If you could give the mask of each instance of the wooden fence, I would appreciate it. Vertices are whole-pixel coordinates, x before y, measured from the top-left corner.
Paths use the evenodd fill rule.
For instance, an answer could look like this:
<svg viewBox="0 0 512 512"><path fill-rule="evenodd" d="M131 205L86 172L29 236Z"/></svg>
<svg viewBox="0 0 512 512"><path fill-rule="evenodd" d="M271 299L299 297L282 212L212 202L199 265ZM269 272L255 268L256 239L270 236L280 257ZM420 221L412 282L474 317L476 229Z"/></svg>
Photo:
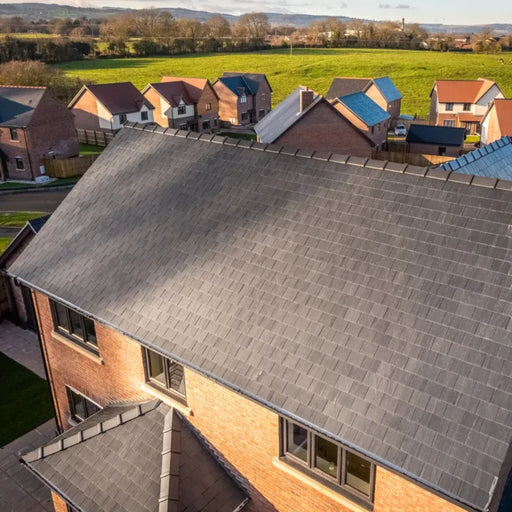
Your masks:
<svg viewBox="0 0 512 512"><path fill-rule="evenodd" d="M91 155L86 155L72 158L52 159L45 159L44 163L46 174L51 177L58 178L67 178L69 177L83 175L96 159L100 155L95 154Z"/></svg>
<svg viewBox="0 0 512 512"><path fill-rule="evenodd" d="M110 143L115 135L115 132L109 132L89 130L77 129L78 139L79 143L101 146L105 147Z"/></svg>
<svg viewBox="0 0 512 512"><path fill-rule="evenodd" d="M407 153L402 151L379 151L373 150L371 157L377 160L385 160L393 162L410 164L424 167L425 166L431 167L440 165L448 161L456 159L454 157L444 156L424 154Z"/></svg>

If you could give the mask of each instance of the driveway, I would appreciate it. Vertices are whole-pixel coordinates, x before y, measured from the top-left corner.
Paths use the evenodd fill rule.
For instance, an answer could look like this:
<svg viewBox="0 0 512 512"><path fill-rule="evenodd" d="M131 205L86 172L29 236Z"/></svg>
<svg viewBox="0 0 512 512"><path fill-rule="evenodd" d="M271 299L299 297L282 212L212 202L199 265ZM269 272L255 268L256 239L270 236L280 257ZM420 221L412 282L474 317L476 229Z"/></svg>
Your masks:
<svg viewBox="0 0 512 512"><path fill-rule="evenodd" d="M71 189L64 189L66 190L44 191L30 192L24 193L2 194L0 197L0 210L5 211L33 211L49 213L53 213Z"/></svg>

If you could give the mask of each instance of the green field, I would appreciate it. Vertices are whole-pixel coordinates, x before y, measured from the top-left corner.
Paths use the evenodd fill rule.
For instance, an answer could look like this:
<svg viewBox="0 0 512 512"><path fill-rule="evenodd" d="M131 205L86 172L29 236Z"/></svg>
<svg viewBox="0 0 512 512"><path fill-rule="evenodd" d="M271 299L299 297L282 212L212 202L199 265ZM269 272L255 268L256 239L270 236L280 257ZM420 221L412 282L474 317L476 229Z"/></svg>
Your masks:
<svg viewBox="0 0 512 512"><path fill-rule="evenodd" d="M46 214L45 213L39 212L34 212L18 211L16 212L0 211L0 226L9 227L17 227L21 228L25 225L27 221L38 218Z"/></svg>
<svg viewBox="0 0 512 512"><path fill-rule="evenodd" d="M213 80L226 71L265 72L274 90L273 101L274 106L300 84L308 86L322 94L326 94L333 76L352 76L373 77L389 75L403 94L402 112L406 114L428 115L430 90L435 79L475 79L482 76L497 81L507 97L512 95L512 54L492 55L395 50L367 49L294 49L291 57L288 50L276 50L239 54L197 54L172 57L107 59L77 61L60 65L68 74L101 83L120 81L132 81L140 90L150 82L158 82L163 75L190 76L201 76Z"/></svg>

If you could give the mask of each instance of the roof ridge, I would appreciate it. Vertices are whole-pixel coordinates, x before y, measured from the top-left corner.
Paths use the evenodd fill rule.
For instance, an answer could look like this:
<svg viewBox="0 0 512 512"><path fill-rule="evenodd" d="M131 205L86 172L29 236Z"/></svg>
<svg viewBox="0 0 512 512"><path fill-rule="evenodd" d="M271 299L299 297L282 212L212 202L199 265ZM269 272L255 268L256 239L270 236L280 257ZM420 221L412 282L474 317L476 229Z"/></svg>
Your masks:
<svg viewBox="0 0 512 512"><path fill-rule="evenodd" d="M132 129L157 133L161 135L172 136L242 148L299 157L307 158L340 164L344 164L376 170L388 171L462 184L502 190L512 192L512 181L508 180L471 175L465 175L465 179L461 181L461 174L431 166L419 166L382 160L376 160L369 157L360 157L323 151L315 151L269 143L264 143L247 140L171 128L167 128L151 123L144 124L129 122L124 124L123 129Z"/></svg>
<svg viewBox="0 0 512 512"><path fill-rule="evenodd" d="M31 463L81 443L96 436L113 429L150 412L158 407L162 403L158 400L154 400L148 402L140 403L136 405L131 409L122 413L117 414L109 419L102 421L84 430L80 430L68 437L64 438L60 438L51 443L28 452L26 454L20 455L25 463Z"/></svg>
<svg viewBox="0 0 512 512"><path fill-rule="evenodd" d="M168 512L172 510L171 502L178 503L180 498L180 483L179 470L181 450L181 436L180 419L175 412L175 410L171 407L165 416L164 423L162 441L162 456L160 480L160 484L159 505L158 512Z"/></svg>

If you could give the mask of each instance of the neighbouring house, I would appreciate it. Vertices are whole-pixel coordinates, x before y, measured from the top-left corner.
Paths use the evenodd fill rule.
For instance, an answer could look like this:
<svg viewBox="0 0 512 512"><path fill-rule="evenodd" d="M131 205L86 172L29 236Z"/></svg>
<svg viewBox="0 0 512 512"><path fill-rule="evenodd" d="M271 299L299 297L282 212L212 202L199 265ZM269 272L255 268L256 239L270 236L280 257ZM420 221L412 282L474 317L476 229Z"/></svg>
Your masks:
<svg viewBox="0 0 512 512"><path fill-rule="evenodd" d="M439 126L411 124L407 133L406 140L409 152L420 154L458 157L461 153L463 149L466 132L465 128L458 128Z"/></svg>
<svg viewBox="0 0 512 512"><path fill-rule="evenodd" d="M79 152L78 142L72 116L65 106L45 87L6 86L1 85L0 91L0 180L11 179L33 180L45 174L44 160L50 158L61 158L77 156Z"/></svg>
<svg viewBox="0 0 512 512"><path fill-rule="evenodd" d="M76 129L85 130L116 132L128 121L132 122L149 123L154 122L153 115L154 107L131 82L119 82L115 83L84 85L73 99L68 106L74 116Z"/></svg>
<svg viewBox="0 0 512 512"><path fill-rule="evenodd" d="M256 123L271 111L271 99L272 89L265 75L256 73L243 73L225 72L222 77L218 78L212 85L219 99L219 118L224 124L236 126L241 125L247 125Z"/></svg>
<svg viewBox="0 0 512 512"><path fill-rule="evenodd" d="M6 317L15 323L31 329L37 332L37 327L35 314L30 294L30 290L16 281L13 277L8 277L8 271L10 266L23 251L34 237L44 225L49 216L45 216L28 221L12 240L3 253L0 254L0 321Z"/></svg>
<svg viewBox="0 0 512 512"><path fill-rule="evenodd" d="M266 116L253 127L260 142L278 144L313 151L326 151L357 156L369 156L374 145L373 141L362 131L333 107L324 97L305 87L299 86Z"/></svg>
<svg viewBox="0 0 512 512"><path fill-rule="evenodd" d="M336 98L332 102L332 106L337 110L356 127L372 141L374 149L384 149L387 141L387 134L390 123L391 116L368 96L365 93L359 92Z"/></svg>
<svg viewBox="0 0 512 512"><path fill-rule="evenodd" d="M343 96L347 96L356 93L364 93L390 115L393 122L397 120L400 115L402 95L393 82L388 76L377 78L361 78L339 77L334 78L327 94L327 99L331 101Z"/></svg>
<svg viewBox="0 0 512 512"><path fill-rule="evenodd" d="M264 512L363 511L496 512L511 468L512 412L511 265L511 181L459 183L460 174L331 154L306 155L252 142L127 124L66 198L8 271L33 293L61 436L41 449L21 455L24 464L51 488L56 510L109 511L189 510L189 492L198 500L190 509L212 511L242 510ZM230 473L217 485L210 485L226 468ZM218 494L232 496L228 506ZM140 173L141 160L150 173Z"/></svg>
<svg viewBox="0 0 512 512"><path fill-rule="evenodd" d="M183 82L189 96L194 103L197 128L197 131L204 132L215 131L219 126L219 100L215 91L212 85L208 79L200 78L194 78L172 77L166 76L162 78L161 82Z"/></svg>
<svg viewBox="0 0 512 512"><path fill-rule="evenodd" d="M475 134L479 133L482 119L492 101L497 98L505 98L496 82L482 78L476 80L436 80L431 92L430 123L439 126L465 128L467 134Z"/></svg>
<svg viewBox="0 0 512 512"><path fill-rule="evenodd" d="M474 177L481 177L488 178L491 185L497 179L508 180L512 182L512 139L509 135L504 137L464 155L443 164L439 168L446 171L453 171L459 173L468 175L466 180L470 181Z"/></svg>
<svg viewBox="0 0 512 512"><path fill-rule="evenodd" d="M481 125L481 142L484 144L489 144L505 136L512 136L512 99L495 99L490 106L483 118Z"/></svg>

